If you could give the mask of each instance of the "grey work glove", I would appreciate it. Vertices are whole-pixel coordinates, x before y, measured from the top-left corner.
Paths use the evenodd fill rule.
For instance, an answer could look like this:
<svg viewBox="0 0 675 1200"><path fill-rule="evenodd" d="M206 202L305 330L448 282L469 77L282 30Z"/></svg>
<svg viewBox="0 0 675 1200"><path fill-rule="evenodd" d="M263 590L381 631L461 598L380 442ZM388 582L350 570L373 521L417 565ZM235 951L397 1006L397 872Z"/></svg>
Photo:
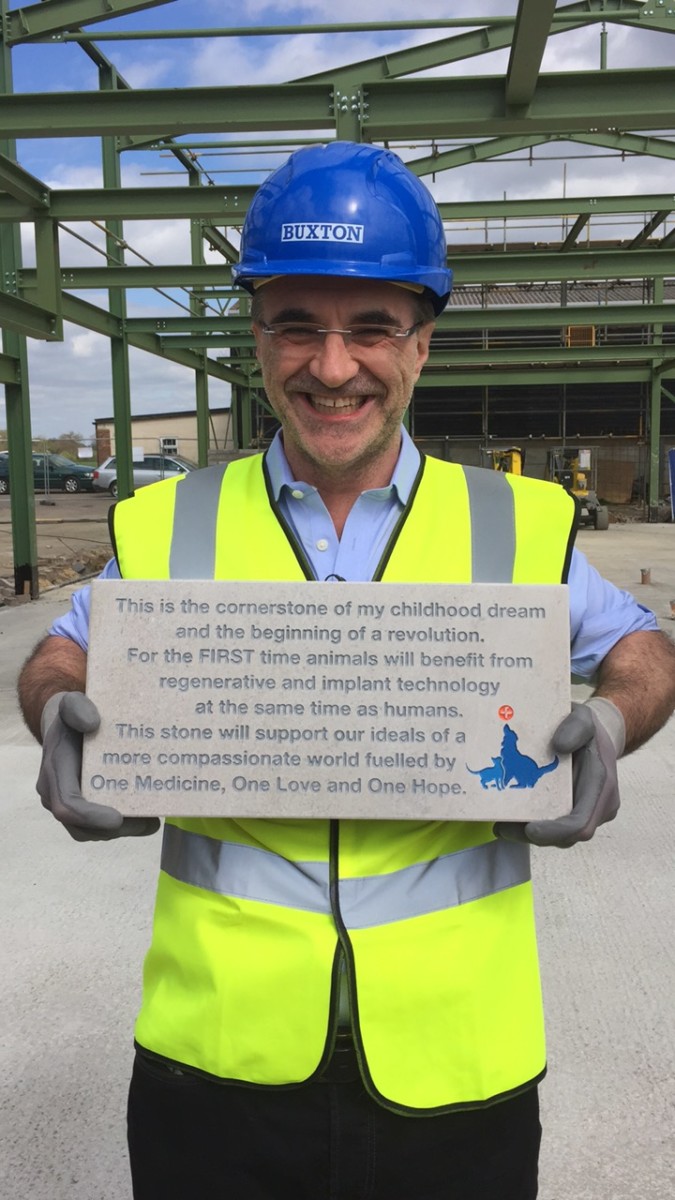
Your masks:
<svg viewBox="0 0 675 1200"><path fill-rule="evenodd" d="M557 753L573 753L573 807L571 813L560 818L519 823L499 822L494 827L495 835L506 840L528 842L541 846L571 847L580 841L590 841L598 826L614 819L620 806L617 772L617 760L625 747L625 727L622 713L610 700L594 696L584 704L573 704L572 711L559 725L552 738L552 747Z"/></svg>
<svg viewBox="0 0 675 1200"><path fill-rule="evenodd" d="M36 786L43 805L62 823L73 838L78 841L108 840L122 836L140 836L153 833L160 827L159 818L125 817L113 808L86 801L80 791L83 734L94 732L99 726L100 716L93 702L82 692L61 692L53 695L44 707L41 720L43 744L43 756Z"/></svg>

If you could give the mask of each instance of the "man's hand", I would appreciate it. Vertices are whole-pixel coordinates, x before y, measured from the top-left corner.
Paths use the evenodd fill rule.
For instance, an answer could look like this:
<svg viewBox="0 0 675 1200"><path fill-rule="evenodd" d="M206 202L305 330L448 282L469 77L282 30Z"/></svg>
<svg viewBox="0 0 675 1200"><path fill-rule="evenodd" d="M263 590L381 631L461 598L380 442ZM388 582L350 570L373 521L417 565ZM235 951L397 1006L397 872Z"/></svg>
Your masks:
<svg viewBox="0 0 675 1200"><path fill-rule="evenodd" d="M124 817L113 808L86 801L80 791L83 734L95 732L100 722L98 710L85 694L78 691L66 692L62 691L52 696L45 706L42 715L43 756L36 787L43 805L63 824L73 838L79 841L96 840L108 840L122 836L141 836L156 832L160 823L158 818Z"/></svg>
<svg viewBox="0 0 675 1200"><path fill-rule="evenodd" d="M616 763L625 745L625 729L622 714L612 702L603 698L595 697L584 704L574 704L572 711L559 725L552 738L552 747L557 753L573 753L573 807L571 813L561 818L528 822L524 824L500 822L493 827L496 836L513 841L525 841L541 846L571 847L578 842L590 840L599 825L614 819L620 806Z"/></svg>

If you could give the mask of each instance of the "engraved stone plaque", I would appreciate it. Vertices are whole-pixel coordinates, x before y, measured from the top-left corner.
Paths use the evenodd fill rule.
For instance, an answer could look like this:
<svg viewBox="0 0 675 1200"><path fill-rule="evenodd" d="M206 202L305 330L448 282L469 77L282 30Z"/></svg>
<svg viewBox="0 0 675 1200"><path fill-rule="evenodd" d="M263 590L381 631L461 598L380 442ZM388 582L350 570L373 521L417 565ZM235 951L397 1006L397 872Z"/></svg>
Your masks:
<svg viewBox="0 0 675 1200"><path fill-rule="evenodd" d="M571 761L551 751L551 735L570 708L568 600L565 586L179 581L154 582L105 580L93 582L87 692L102 714L100 731L85 739L82 787L85 796L131 815L495 820L521 820L560 816L571 809Z"/></svg>

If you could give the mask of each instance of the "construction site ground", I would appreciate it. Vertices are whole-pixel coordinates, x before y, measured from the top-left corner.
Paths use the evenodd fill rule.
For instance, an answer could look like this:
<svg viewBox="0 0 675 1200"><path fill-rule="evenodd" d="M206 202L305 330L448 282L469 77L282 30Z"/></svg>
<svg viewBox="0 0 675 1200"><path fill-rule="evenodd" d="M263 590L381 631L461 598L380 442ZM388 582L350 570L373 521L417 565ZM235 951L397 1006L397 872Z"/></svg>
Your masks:
<svg viewBox="0 0 675 1200"><path fill-rule="evenodd" d="M33 645L67 607L74 584L58 575L73 569L78 580L108 556L106 525L108 496L57 497L54 506L38 506L42 591L40 600L0 607L0 768L4 782L4 849L0 888L0 990L3 1018L0 1033L0 1200L131 1200L125 1141L126 1093L133 1055L133 1022L139 1004L142 961L148 942L160 844L159 837L78 844L42 809L34 788L41 754L22 722L15 700L16 674ZM620 762L622 805L617 821L600 829L593 841L569 851L534 850L533 860L549 1047L549 1073L541 1088L543 1139L540 1200L663 1200L672 1195L675 1172L675 940L675 722L671 721L648 745ZM654 610L668 635L675 633L675 525L615 521L607 532L581 531L578 544L604 574ZM12 575L8 498L0 498L0 577ZM589 689L577 686L573 695L581 699Z"/></svg>

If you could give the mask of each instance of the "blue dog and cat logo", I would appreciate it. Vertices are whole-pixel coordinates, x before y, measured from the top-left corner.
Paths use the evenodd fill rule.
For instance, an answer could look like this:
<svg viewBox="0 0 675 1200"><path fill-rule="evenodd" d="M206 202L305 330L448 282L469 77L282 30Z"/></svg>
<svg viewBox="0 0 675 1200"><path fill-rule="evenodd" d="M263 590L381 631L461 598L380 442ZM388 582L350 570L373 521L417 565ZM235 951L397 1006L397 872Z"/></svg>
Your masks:
<svg viewBox="0 0 675 1200"><path fill-rule="evenodd" d="M489 765L477 770L466 767L469 772L480 777L482 788L487 789L493 787L499 790L507 788L533 788L542 776L555 770L559 764L558 755L549 763L541 766L532 758L520 752L518 748L518 735L507 723L504 727L500 755L492 758Z"/></svg>

